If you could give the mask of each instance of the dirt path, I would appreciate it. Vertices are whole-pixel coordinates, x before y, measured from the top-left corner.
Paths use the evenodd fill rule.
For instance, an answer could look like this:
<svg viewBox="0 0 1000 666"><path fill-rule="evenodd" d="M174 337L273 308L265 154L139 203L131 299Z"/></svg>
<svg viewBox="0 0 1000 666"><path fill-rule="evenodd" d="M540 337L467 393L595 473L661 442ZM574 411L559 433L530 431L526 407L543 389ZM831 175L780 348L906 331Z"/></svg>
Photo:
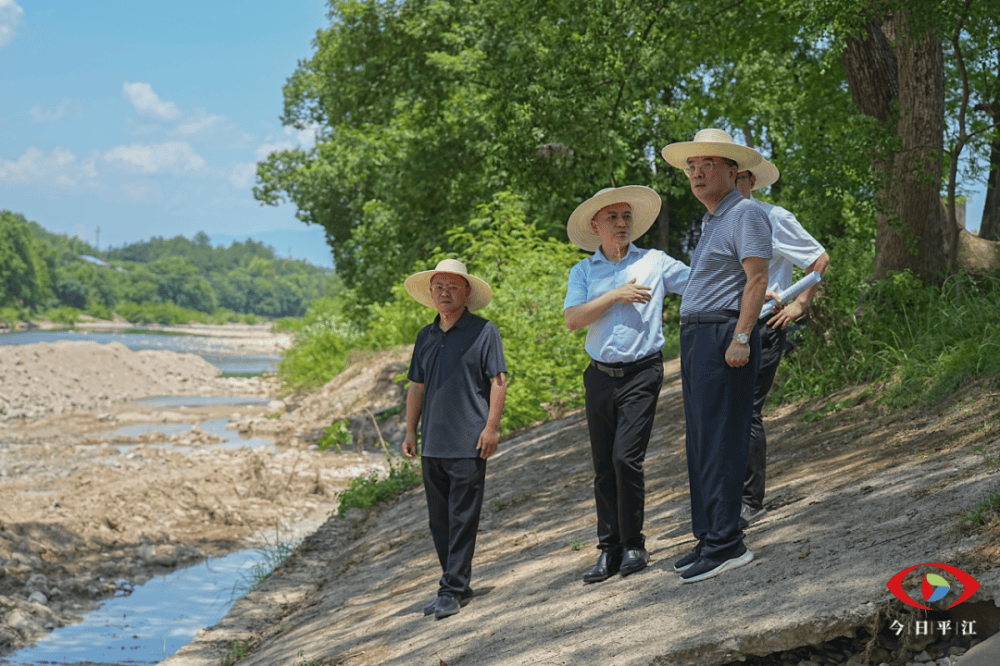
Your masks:
<svg viewBox="0 0 1000 666"><path fill-rule="evenodd" d="M951 620L976 620L981 639L1000 629L995 601L1000 595L996 534L966 531L956 525L996 481L972 446L999 443L997 392L971 387L943 408L887 417L871 402L848 407L808 424L802 416L827 402L784 407L769 416L769 516L748 531L747 544L757 555L752 565L696 585L682 585L670 565L691 547L684 443L684 422L677 364L668 363L647 464L647 534L653 562L646 572L585 587L580 576L595 560L592 479L584 415L577 413L504 441L488 470L487 499L474 568L477 596L459 615L440 622L423 616L422 607L434 596L439 571L426 528L426 507L420 488L377 510L328 520L266 583L235 604L228 617L165 662L165 666L215 666L238 639L253 647L240 664L333 666L473 664L480 666L527 664L680 665L710 666L839 639L856 650L851 662L844 653L817 663L857 665L868 636L862 628L893 616L911 627L898 638L883 633L870 657L903 664L936 640L913 633L912 618L885 588L896 571L923 562L945 562L971 572L983 586L973 600L955 608ZM919 584L919 576L909 577L908 590ZM830 398L843 403L849 392Z"/></svg>

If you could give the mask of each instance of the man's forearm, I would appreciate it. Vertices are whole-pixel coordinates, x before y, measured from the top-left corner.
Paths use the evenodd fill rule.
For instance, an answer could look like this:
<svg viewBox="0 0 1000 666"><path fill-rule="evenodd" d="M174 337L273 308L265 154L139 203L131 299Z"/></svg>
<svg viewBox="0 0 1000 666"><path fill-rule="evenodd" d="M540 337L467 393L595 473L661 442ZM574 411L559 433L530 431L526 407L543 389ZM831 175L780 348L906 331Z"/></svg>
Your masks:
<svg viewBox="0 0 1000 666"><path fill-rule="evenodd" d="M504 409L507 390L507 386L505 373L502 373L491 380L490 401L490 405L487 420L486 427L495 431L499 430L502 414Z"/></svg>
<svg viewBox="0 0 1000 666"><path fill-rule="evenodd" d="M750 333L756 324L764 301L767 289L768 271L767 260L762 258L749 258L744 261L744 269L747 275L747 279L741 301L740 314L735 331L737 333Z"/></svg>
<svg viewBox="0 0 1000 666"><path fill-rule="evenodd" d="M830 260L829 254L825 252L806 269L806 275L813 272L817 272L820 276L824 276ZM808 307L820 286L819 282L798 296L795 301L803 311Z"/></svg>
<svg viewBox="0 0 1000 666"><path fill-rule="evenodd" d="M415 435L422 410L422 405L424 392L424 388L423 384L411 383L407 396L406 409L406 431L407 435Z"/></svg>
<svg viewBox="0 0 1000 666"><path fill-rule="evenodd" d="M564 311L564 317L566 325L569 330L576 330L588 326L606 312L616 302L616 295L609 291L589 302L567 308Z"/></svg>

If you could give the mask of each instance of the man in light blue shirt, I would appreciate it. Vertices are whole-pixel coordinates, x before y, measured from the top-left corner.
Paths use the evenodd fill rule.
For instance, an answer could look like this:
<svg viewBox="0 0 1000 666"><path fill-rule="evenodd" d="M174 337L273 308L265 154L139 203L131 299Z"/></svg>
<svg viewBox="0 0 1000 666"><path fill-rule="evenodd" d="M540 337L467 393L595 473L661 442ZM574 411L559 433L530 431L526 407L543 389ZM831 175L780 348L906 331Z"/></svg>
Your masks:
<svg viewBox="0 0 1000 666"><path fill-rule="evenodd" d="M595 496L600 555L597 564L583 578L586 583L601 582L616 573L628 575L645 569L649 560L642 531L644 516L644 483L643 466L662 380L662 305L666 292L683 293L689 271L688 267L659 250L640 249L631 242L651 228L662 203L657 192L639 185L604 189L577 207L566 226L570 240L582 249L595 253L572 267L564 307L565 324L572 330L587 327L586 349L592 360L584 374L587 414L595 476Z"/></svg>

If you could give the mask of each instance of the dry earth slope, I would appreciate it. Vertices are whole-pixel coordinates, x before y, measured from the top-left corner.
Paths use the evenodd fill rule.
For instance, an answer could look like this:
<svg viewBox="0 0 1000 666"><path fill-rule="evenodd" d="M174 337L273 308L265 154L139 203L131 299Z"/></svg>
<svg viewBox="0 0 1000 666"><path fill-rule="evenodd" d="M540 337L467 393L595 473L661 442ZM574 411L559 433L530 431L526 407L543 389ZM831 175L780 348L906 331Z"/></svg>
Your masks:
<svg viewBox="0 0 1000 666"><path fill-rule="evenodd" d="M827 404L844 403L851 391L820 401L780 408L767 417L770 449L768 517L751 528L746 540L757 559L747 567L695 585L681 585L671 562L692 547L684 449L684 423L678 364L668 362L647 463L647 535L653 563L642 573L585 587L580 576L595 560L592 476L584 415L579 412L508 438L489 465L486 503L473 574L478 596L458 615L440 622L422 615L422 607L434 596L439 571L429 538L422 489L413 489L389 505L328 520L259 588L235 604L228 616L164 663L168 666L215 666L238 639L253 646L243 665L435 665L593 664L629 666L696 664L710 666L862 632L860 628L905 610L886 590L886 582L900 569L924 562L951 563L975 575L982 585L973 602L955 608L977 613L981 638L997 632L995 602L1000 596L996 534L962 530L959 519L998 483L972 445L999 443L997 388L968 387L945 406L890 415L871 401L845 407L809 424L802 416ZM920 646L899 645L893 657L904 658Z"/></svg>

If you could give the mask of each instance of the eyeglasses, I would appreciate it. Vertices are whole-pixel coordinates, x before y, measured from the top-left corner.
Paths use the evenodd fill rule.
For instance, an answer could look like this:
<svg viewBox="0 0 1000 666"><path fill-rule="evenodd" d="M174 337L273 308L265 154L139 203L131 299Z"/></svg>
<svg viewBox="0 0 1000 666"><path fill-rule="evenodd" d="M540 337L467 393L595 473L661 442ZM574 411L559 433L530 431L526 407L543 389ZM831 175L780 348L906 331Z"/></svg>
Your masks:
<svg viewBox="0 0 1000 666"><path fill-rule="evenodd" d="M441 294L447 291L449 293L457 293L467 288L463 285L449 284L445 285L435 284L430 286L431 292L435 294Z"/></svg>
<svg viewBox="0 0 1000 666"><path fill-rule="evenodd" d="M699 165L689 164L685 167L684 171L688 176L689 178L694 176L696 172L700 169L702 173L707 174L711 172L714 165L714 161L708 160Z"/></svg>

